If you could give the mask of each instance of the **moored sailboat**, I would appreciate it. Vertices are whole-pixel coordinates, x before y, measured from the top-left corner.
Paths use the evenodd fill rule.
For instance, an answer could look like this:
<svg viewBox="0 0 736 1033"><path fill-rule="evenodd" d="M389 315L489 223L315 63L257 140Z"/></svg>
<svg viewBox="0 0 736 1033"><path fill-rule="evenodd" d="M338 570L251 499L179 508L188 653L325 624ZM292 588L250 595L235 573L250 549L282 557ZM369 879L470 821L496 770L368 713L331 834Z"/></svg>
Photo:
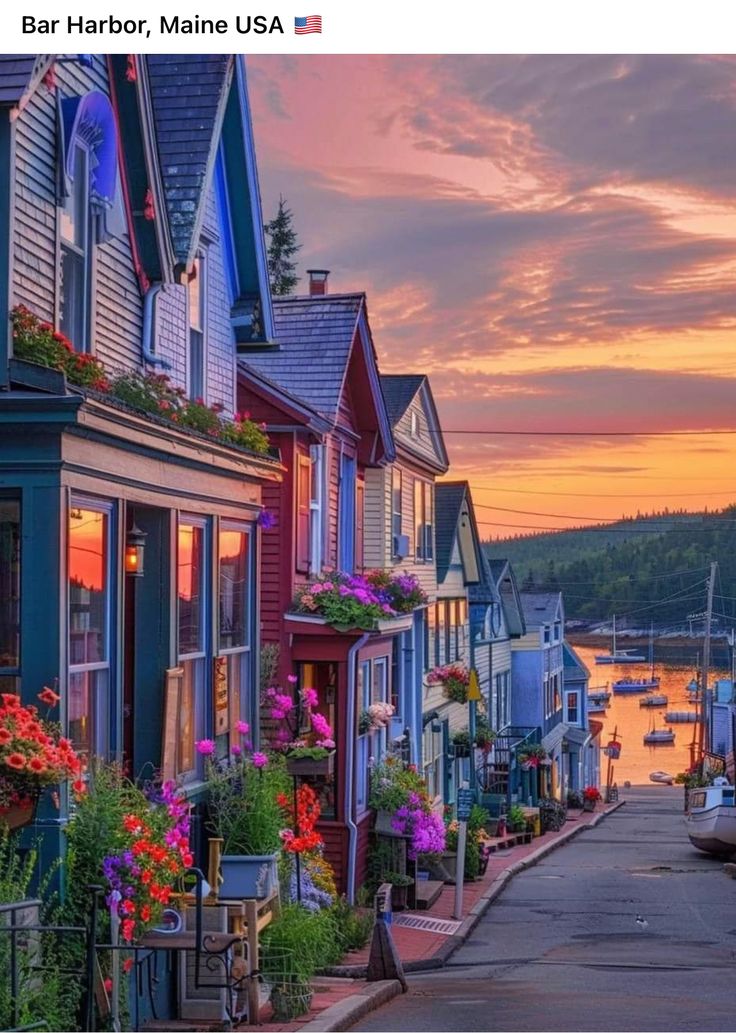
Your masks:
<svg viewBox="0 0 736 1033"><path fill-rule="evenodd" d="M645 661L646 657L631 650L617 650L616 617L614 613L613 617L612 640L612 649L610 654L595 655L595 664L601 664L628 663L640 663Z"/></svg>

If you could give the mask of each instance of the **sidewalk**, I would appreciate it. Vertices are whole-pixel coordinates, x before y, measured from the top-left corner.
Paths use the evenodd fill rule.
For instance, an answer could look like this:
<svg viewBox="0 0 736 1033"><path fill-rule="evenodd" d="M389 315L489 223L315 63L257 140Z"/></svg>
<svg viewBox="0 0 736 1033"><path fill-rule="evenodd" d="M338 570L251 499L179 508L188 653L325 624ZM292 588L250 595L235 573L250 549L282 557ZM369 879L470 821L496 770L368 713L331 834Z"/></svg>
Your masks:
<svg viewBox="0 0 736 1033"><path fill-rule="evenodd" d="M464 884L462 921L453 920L455 887L447 884L430 910L395 913L392 928L392 936L406 972L440 968L467 938L490 904L512 877L586 828L596 825L623 804L623 800L593 812L577 812L560 831L547 833L529 843L491 854L485 876L476 882ZM287 1031L302 1030L306 1033L327 1033L348 1028L360 1018L400 993L402 989L396 980L368 984L365 977L369 951L368 947L348 955L349 963L330 969L328 976L315 978L315 994L310 1014L292 1023L276 1024L265 1022L260 1026L239 1026L238 1030Z"/></svg>

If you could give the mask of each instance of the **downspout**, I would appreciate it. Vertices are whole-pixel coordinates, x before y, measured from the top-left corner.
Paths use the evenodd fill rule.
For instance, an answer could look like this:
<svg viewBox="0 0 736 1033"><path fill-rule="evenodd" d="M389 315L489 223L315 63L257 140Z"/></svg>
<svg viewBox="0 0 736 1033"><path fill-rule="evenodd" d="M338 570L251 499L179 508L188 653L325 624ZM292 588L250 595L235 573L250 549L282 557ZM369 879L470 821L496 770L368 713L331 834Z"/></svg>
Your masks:
<svg viewBox="0 0 736 1033"><path fill-rule="evenodd" d="M353 813L354 784L355 742L357 687L356 682L356 665L357 653L369 639L369 633L364 633L350 648L347 655L347 704L345 746L346 750L345 761L345 795L344 799L345 819L349 834L348 851L348 864L346 885L348 903L353 904L355 900L355 884L358 832Z"/></svg>
<svg viewBox="0 0 736 1033"><path fill-rule="evenodd" d="M170 363L155 354L153 348L153 340L155 321L155 303L159 293L163 288L163 284L158 283L151 286L144 296L142 351L144 361L152 365L161 367L166 370L171 369Z"/></svg>

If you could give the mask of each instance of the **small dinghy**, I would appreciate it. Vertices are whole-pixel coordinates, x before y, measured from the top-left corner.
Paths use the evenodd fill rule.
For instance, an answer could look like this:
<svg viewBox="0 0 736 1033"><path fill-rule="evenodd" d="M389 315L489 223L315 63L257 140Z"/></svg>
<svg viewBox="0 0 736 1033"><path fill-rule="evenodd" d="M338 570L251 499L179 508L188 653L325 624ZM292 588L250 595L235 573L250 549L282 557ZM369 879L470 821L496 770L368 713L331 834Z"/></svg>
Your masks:
<svg viewBox="0 0 736 1033"><path fill-rule="evenodd" d="M668 697L664 695L658 695L650 695L640 700L639 705L642 707L655 707L666 706L668 703Z"/></svg>
<svg viewBox="0 0 736 1033"><path fill-rule="evenodd" d="M616 694L649 692L652 688L659 688L660 680L657 676L648 678L637 678L621 679L613 682L613 692Z"/></svg>
<svg viewBox="0 0 736 1033"><path fill-rule="evenodd" d="M660 771L655 771L650 773L649 778L651 782L662 784L673 785L674 783L674 776L666 772Z"/></svg>
<svg viewBox="0 0 736 1033"><path fill-rule="evenodd" d="M654 729L645 734L642 741L646 745L669 744L674 743L675 739L675 733L670 729Z"/></svg>

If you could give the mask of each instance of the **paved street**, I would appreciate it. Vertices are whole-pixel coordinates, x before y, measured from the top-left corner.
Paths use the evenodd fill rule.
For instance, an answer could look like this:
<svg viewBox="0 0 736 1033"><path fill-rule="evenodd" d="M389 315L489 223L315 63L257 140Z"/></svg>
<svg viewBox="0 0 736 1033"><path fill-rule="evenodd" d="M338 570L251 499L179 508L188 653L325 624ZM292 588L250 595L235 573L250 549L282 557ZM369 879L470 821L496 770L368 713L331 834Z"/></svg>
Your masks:
<svg viewBox="0 0 736 1033"><path fill-rule="evenodd" d="M626 791L626 806L513 880L445 969L409 977L410 992L364 1019L355 1030L604 1030L734 1030L736 1025L733 988L736 971L736 883L723 875L721 863L691 848L684 833L681 787L656 786ZM636 926L637 913L646 919L646 928Z"/></svg>

